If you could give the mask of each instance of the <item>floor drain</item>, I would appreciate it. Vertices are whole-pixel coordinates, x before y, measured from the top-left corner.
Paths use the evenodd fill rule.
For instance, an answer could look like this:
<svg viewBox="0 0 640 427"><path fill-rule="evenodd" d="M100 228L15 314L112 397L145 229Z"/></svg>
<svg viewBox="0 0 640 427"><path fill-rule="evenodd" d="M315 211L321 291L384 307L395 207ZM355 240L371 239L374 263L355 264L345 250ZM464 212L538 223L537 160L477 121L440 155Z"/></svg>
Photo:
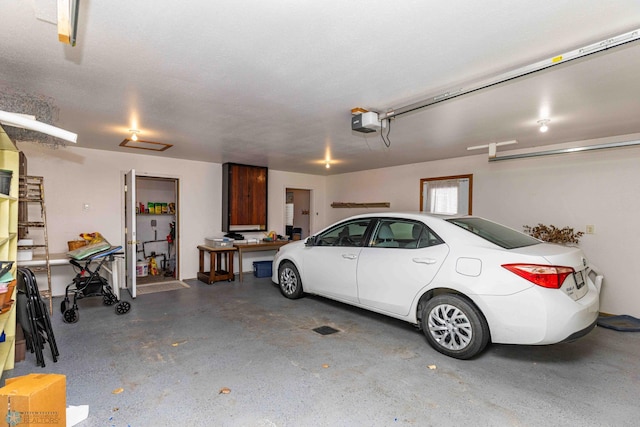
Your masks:
<svg viewBox="0 0 640 427"><path fill-rule="evenodd" d="M323 326L313 329L313 331L318 333L322 335L328 335L339 332L338 330L333 328L329 326Z"/></svg>

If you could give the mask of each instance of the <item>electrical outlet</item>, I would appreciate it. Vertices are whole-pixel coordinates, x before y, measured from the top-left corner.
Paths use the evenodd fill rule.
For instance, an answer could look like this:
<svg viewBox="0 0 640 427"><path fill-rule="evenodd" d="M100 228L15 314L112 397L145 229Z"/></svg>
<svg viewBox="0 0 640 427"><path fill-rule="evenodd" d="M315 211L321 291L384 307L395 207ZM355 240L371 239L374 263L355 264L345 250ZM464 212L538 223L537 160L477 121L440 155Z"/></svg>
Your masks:
<svg viewBox="0 0 640 427"><path fill-rule="evenodd" d="M594 234L595 232L595 226L593 225L586 225L586 234Z"/></svg>

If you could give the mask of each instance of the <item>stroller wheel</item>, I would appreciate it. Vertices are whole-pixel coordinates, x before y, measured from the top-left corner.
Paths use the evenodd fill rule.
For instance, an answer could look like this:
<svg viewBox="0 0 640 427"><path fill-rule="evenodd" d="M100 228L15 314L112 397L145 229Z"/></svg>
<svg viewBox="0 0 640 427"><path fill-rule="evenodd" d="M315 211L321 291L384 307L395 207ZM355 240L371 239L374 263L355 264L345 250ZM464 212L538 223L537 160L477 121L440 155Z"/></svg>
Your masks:
<svg viewBox="0 0 640 427"><path fill-rule="evenodd" d="M67 312L68 307L70 302L68 298L66 298L61 301L60 310L61 308L61 312L63 315L66 310Z"/></svg>
<svg viewBox="0 0 640 427"><path fill-rule="evenodd" d="M104 305L110 306L118 302L118 299L114 296L116 295L104 295L103 300Z"/></svg>
<svg viewBox="0 0 640 427"><path fill-rule="evenodd" d="M75 323L79 320L79 316L77 310L71 309L67 309L63 314L63 321L66 323Z"/></svg>
<svg viewBox="0 0 640 427"><path fill-rule="evenodd" d="M118 315L126 314L131 309L131 305L129 302L125 301L121 301L116 305L115 310Z"/></svg>

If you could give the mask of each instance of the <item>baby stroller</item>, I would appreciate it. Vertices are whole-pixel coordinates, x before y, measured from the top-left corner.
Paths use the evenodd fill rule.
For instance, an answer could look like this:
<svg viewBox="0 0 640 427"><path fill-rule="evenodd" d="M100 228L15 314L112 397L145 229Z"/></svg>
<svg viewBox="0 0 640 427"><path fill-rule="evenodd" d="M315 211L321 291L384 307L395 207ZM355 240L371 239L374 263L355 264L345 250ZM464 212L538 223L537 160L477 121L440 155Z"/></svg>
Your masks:
<svg viewBox="0 0 640 427"><path fill-rule="evenodd" d="M110 306L115 304L115 311L117 315L125 314L130 311L131 305L128 301L119 301L112 290L106 279L99 274L101 268L107 260L112 261L115 253L121 250L122 246L113 246L105 250L77 260L72 258L69 261L75 268L79 270L71 283L66 287L64 300L61 303L61 310L64 323L76 323L79 319L77 300L87 297L98 296L102 296L104 304ZM90 262L100 260L94 270L90 269ZM73 304L70 305L69 293L73 293ZM78 261L85 263L83 267Z"/></svg>

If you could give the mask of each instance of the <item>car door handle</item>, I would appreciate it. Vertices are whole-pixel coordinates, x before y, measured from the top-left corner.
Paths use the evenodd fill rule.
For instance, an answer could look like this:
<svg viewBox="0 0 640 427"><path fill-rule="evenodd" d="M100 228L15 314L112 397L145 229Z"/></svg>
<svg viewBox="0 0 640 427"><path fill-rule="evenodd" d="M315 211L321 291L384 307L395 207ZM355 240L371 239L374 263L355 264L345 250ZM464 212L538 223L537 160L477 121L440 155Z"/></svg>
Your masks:
<svg viewBox="0 0 640 427"><path fill-rule="evenodd" d="M436 259L428 258L412 258L413 262L417 263L430 264L434 264L438 261Z"/></svg>
<svg viewBox="0 0 640 427"><path fill-rule="evenodd" d="M355 254L342 254L342 257L346 259L356 259L357 257L357 255Z"/></svg>

